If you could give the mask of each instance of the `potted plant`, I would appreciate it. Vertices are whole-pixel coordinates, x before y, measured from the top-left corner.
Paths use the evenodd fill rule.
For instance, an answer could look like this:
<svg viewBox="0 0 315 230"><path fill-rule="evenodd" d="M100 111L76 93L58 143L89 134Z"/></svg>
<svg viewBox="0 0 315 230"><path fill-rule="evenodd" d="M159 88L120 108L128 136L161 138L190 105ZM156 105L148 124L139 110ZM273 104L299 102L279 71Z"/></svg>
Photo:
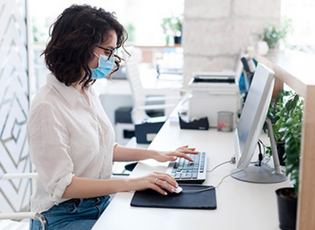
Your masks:
<svg viewBox="0 0 315 230"><path fill-rule="evenodd" d="M302 123L303 113L303 102L300 98L298 94L293 94L289 99L282 108L277 114L279 118L276 123L277 127L279 127L279 133L283 133L282 140L284 141L285 151L286 174L290 176L290 180L293 187L283 188L276 190L277 197L279 218L280 224L280 228L285 230L290 229L295 229L296 223L297 201L298 197L299 175L300 150L301 136Z"/></svg>
<svg viewBox="0 0 315 230"><path fill-rule="evenodd" d="M170 38L174 38L174 44L180 44L181 42L181 34L182 28L181 19L178 17L173 16L171 17L163 18L162 20L162 24L161 24L163 31L166 36L166 43L168 46L170 42Z"/></svg>
<svg viewBox="0 0 315 230"><path fill-rule="evenodd" d="M276 97L272 98L267 114L267 116L270 120L272 124L273 128L274 135L277 146L277 149L280 165L285 165L284 148L284 142L282 139L284 135L284 131L280 131L281 129L281 124L280 122L276 123L279 119L278 112L282 110L285 105L286 99L291 96L293 95L292 91L288 91L282 90L284 91L280 91ZM270 146L269 146L267 147L266 148L266 153L271 156L272 154L272 150ZM264 126L264 131L267 132L266 128L268 127Z"/></svg>
<svg viewBox="0 0 315 230"><path fill-rule="evenodd" d="M262 41L265 41L268 45L270 49L272 49L276 48L279 43L280 40L284 40L286 38L287 34L292 32L292 24L291 26L292 20L285 18L284 18L282 22L281 28L278 29L275 25L270 24L267 28L265 28L262 36L261 37Z"/></svg>

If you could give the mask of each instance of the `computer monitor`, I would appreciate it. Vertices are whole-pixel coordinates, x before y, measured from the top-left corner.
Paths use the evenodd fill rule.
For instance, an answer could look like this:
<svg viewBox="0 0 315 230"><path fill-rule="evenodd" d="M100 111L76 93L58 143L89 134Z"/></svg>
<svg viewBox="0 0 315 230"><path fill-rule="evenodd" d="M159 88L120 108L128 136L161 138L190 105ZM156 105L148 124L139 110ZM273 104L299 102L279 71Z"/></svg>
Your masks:
<svg viewBox="0 0 315 230"><path fill-rule="evenodd" d="M237 168L231 171L234 178L244 181L258 183L274 183L286 180L286 176L281 171L276 157L275 167L273 168L265 164L258 166L250 163L253 155L257 146L264 122L265 122L273 90L274 82L274 72L270 69L262 64L258 64L250 87L248 93L246 101L243 108L239 122L235 131L235 149ZM272 132L272 128L268 130ZM277 148L273 146L273 150ZM273 131L271 135L273 138ZM273 139L273 143L274 145L274 137ZM277 156L277 153L273 154Z"/></svg>

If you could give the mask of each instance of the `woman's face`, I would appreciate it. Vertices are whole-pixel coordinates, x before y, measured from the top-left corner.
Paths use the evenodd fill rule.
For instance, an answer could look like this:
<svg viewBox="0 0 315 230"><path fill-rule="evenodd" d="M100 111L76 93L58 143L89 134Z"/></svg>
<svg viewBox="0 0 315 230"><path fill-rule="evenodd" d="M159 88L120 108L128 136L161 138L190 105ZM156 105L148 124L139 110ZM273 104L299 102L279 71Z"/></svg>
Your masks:
<svg viewBox="0 0 315 230"><path fill-rule="evenodd" d="M99 55L103 55L108 57L111 53L111 51L114 52L115 47L116 49L117 41L117 36L115 31L113 30L112 29L109 33L108 40L103 43L98 46L100 47L95 47L93 51L95 51L93 52L99 56ZM95 54L94 57L88 64L88 65L91 69L95 69L98 67L99 59Z"/></svg>

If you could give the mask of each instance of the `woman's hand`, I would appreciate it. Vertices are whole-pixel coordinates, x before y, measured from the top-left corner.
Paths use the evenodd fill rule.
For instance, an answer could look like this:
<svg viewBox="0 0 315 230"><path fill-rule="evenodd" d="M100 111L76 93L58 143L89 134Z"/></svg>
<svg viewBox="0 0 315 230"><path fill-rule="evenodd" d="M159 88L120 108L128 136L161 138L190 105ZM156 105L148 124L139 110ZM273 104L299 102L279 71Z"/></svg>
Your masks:
<svg viewBox="0 0 315 230"><path fill-rule="evenodd" d="M169 174L157 172L153 172L153 173L143 177L128 179L127 186L129 189L127 190L134 191L139 191L147 189L152 189L158 192L163 195L167 195L166 191L161 188L163 188L167 190L173 194L174 190L171 186L172 186L177 189L178 185L174 178L169 175Z"/></svg>
<svg viewBox="0 0 315 230"><path fill-rule="evenodd" d="M192 162L193 160L185 154L198 154L198 151L195 151L195 148L189 148L188 145L177 148L175 151L166 152L158 151L158 153L153 156L153 159L160 162L173 161L177 159L177 157L181 157L186 159Z"/></svg>

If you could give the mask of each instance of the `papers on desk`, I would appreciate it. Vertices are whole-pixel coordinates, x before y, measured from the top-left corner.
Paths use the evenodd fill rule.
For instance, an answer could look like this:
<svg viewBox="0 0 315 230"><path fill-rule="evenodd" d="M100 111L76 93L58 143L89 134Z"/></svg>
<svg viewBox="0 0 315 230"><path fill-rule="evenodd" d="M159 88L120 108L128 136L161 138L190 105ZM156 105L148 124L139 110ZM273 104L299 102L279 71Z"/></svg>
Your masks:
<svg viewBox="0 0 315 230"><path fill-rule="evenodd" d="M127 164L131 162L114 162L112 169L112 175L115 176L128 176L130 175L130 171L126 170L125 167L126 163Z"/></svg>

